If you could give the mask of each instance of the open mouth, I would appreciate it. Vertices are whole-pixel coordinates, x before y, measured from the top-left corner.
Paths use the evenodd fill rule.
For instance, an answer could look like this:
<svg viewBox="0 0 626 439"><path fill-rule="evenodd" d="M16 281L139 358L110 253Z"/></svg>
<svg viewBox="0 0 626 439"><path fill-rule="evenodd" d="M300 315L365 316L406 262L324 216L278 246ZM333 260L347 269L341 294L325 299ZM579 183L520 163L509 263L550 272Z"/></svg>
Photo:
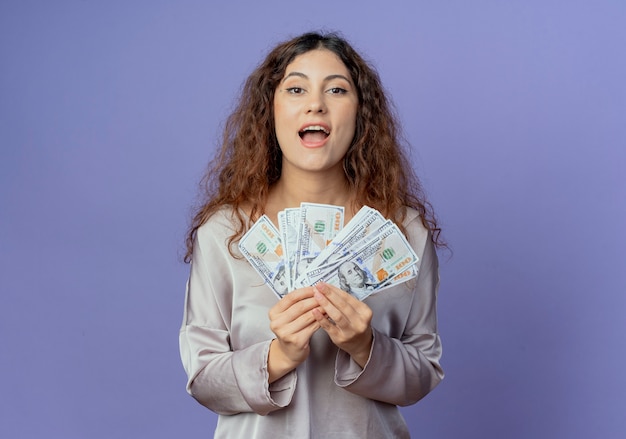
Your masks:
<svg viewBox="0 0 626 439"><path fill-rule="evenodd" d="M298 133L301 139L306 143L310 143L312 144L322 142L329 136L330 132L327 128L319 125L312 125L304 128Z"/></svg>

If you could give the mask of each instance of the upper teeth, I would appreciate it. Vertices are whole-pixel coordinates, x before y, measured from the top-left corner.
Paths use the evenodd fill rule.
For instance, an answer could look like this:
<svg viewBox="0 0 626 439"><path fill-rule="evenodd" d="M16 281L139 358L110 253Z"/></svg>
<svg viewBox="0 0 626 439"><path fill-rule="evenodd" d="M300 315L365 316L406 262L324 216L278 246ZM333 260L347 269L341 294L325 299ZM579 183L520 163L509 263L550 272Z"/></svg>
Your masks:
<svg viewBox="0 0 626 439"><path fill-rule="evenodd" d="M323 126L315 125L311 125L313 126L308 126L306 127L302 130L303 132L308 131L322 131L327 134L329 134L329 131L325 128Z"/></svg>

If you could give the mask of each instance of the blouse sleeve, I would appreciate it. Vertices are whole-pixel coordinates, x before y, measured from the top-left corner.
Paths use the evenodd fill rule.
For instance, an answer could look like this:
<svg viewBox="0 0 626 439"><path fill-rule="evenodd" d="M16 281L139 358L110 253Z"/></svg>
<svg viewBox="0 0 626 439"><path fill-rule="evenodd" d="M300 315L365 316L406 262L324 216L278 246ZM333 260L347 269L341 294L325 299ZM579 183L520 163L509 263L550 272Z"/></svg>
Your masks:
<svg viewBox="0 0 626 439"><path fill-rule="evenodd" d="M293 371L270 385L268 381L267 360L271 339L262 340L236 350L232 348L231 322L233 286L229 280L233 259L219 236L201 230L203 236L195 242L186 294L184 318L179 337L181 359L188 377L186 389L199 403L219 414L229 415L244 412L253 412L264 415L287 406L291 401L296 386L296 373ZM207 255L211 255L210 262Z"/></svg>
<svg viewBox="0 0 626 439"><path fill-rule="evenodd" d="M442 351L441 342L437 330L436 302L439 282L438 261L434 246L429 236L425 238L418 275L412 294L409 311L404 328L388 331L398 333L400 336L393 336L373 327L374 337L369 359L363 369L348 354L340 350L336 362L336 384L351 392L372 399L400 406L412 405L429 393L443 378L444 374L439 362Z"/></svg>

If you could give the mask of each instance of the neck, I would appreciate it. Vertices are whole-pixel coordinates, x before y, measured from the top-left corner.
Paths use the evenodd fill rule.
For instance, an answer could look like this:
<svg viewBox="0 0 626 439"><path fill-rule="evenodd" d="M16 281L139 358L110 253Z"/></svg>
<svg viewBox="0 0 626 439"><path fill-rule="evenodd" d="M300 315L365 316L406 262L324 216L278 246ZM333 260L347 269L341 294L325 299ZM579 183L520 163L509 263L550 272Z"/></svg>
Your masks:
<svg viewBox="0 0 626 439"><path fill-rule="evenodd" d="M284 173L271 189L266 207L266 212L271 218L281 210L290 207L299 207L301 202L307 202L345 206L349 212L353 196L342 169L341 172L330 173Z"/></svg>

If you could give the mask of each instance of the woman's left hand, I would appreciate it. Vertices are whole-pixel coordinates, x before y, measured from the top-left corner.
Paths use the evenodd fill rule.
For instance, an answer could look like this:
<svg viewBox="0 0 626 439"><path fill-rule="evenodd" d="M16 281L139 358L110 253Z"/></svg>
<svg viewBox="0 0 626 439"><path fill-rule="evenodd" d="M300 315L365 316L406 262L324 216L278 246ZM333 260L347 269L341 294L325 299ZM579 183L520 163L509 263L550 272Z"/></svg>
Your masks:
<svg viewBox="0 0 626 439"><path fill-rule="evenodd" d="M347 353L363 368L369 358L373 337L373 333L370 325L373 313L369 306L348 293L332 285L321 283L314 286L315 291L314 296L326 314L322 314L317 308L311 311L320 325L328 334L334 344Z"/></svg>

